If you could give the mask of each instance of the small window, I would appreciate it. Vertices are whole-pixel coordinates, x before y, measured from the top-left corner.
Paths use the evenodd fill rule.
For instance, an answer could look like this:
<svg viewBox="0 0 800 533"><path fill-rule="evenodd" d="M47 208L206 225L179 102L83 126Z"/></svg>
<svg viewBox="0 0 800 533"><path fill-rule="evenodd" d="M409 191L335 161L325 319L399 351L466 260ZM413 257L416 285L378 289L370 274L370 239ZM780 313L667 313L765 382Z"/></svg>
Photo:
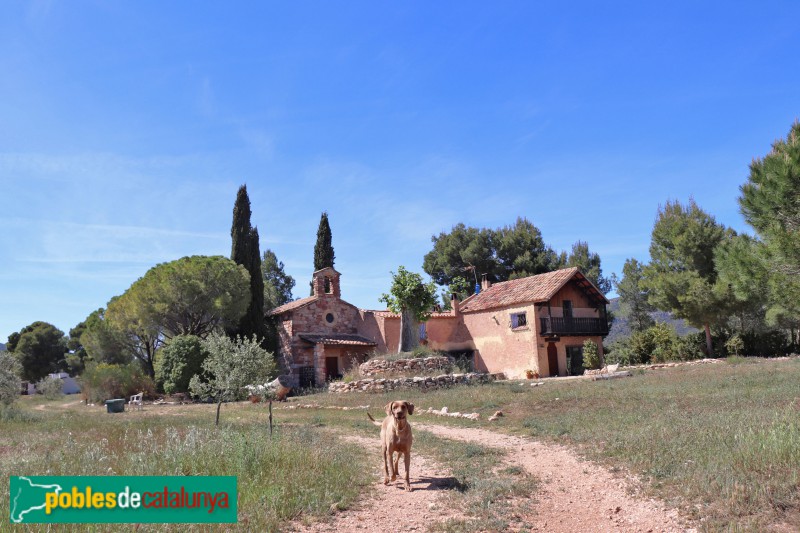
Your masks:
<svg viewBox="0 0 800 533"><path fill-rule="evenodd" d="M519 313L511 314L511 325L512 329L527 326L527 320L526 313L522 312L524 313Z"/></svg>
<svg viewBox="0 0 800 533"><path fill-rule="evenodd" d="M563 303L563 317L566 318L572 318L573 316L573 311L572 302L569 300L564 300Z"/></svg>
<svg viewBox="0 0 800 533"><path fill-rule="evenodd" d="M327 278L324 278L324 291L327 295L332 293L332 285L329 278L325 277Z"/></svg>
<svg viewBox="0 0 800 533"><path fill-rule="evenodd" d="M327 313L325 318L328 323L333 323L334 321L334 315L331 313Z"/></svg>

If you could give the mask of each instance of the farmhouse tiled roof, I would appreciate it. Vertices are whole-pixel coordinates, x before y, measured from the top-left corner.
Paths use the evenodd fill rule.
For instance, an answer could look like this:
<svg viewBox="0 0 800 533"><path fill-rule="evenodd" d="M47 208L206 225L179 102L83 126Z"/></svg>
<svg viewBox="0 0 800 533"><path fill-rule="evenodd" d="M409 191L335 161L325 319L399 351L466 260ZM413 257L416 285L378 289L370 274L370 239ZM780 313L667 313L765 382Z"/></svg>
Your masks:
<svg viewBox="0 0 800 533"><path fill-rule="evenodd" d="M322 343L326 345L349 345L372 346L378 345L377 343L363 336L352 334L305 334L301 333L298 337L313 344Z"/></svg>
<svg viewBox="0 0 800 533"><path fill-rule="evenodd" d="M542 274L496 283L477 294L471 296L463 301L460 306L460 311L464 313L474 312L504 307L517 304L545 302L549 300L567 283L574 278L581 288L587 292L593 300L601 304L609 302L604 295L582 274L579 268L573 267Z"/></svg>
<svg viewBox="0 0 800 533"><path fill-rule="evenodd" d="M267 312L267 316L276 316L286 312L294 310L305 306L317 300L318 299L317 295L308 297L292 301L271 310Z"/></svg>

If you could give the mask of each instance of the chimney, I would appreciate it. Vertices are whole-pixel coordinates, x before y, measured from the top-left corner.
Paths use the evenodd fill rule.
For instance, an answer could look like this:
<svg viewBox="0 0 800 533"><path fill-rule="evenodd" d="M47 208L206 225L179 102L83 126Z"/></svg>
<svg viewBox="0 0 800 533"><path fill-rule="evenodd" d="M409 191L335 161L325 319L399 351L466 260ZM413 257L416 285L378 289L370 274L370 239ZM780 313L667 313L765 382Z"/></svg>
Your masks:
<svg viewBox="0 0 800 533"><path fill-rule="evenodd" d="M482 273L481 286L481 290L487 290L491 285L491 283L488 278L488 274L484 273L483 275Z"/></svg>
<svg viewBox="0 0 800 533"><path fill-rule="evenodd" d="M459 308L460 302L459 302L457 294L453 293L451 295L451 308L453 312L457 315L459 314Z"/></svg>

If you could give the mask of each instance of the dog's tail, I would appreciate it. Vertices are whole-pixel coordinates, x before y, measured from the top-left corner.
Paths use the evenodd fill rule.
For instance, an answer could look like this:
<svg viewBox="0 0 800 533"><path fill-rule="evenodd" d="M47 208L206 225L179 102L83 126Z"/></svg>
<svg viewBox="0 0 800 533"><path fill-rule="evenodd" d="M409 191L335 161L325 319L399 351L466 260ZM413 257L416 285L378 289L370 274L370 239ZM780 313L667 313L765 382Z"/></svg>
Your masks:
<svg viewBox="0 0 800 533"><path fill-rule="evenodd" d="M367 412L367 414L368 418L372 421L374 425L378 426L382 426L382 423L377 421Z"/></svg>

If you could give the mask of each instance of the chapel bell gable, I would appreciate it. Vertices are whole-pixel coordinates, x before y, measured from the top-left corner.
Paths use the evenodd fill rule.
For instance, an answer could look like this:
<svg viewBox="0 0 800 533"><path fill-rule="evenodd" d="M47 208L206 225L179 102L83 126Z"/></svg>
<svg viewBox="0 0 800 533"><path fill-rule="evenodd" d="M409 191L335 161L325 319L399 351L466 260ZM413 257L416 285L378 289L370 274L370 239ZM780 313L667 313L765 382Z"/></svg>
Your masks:
<svg viewBox="0 0 800 533"><path fill-rule="evenodd" d="M340 273L331 267L326 267L313 273L313 295L319 297L332 296L337 298L341 298L340 283Z"/></svg>

